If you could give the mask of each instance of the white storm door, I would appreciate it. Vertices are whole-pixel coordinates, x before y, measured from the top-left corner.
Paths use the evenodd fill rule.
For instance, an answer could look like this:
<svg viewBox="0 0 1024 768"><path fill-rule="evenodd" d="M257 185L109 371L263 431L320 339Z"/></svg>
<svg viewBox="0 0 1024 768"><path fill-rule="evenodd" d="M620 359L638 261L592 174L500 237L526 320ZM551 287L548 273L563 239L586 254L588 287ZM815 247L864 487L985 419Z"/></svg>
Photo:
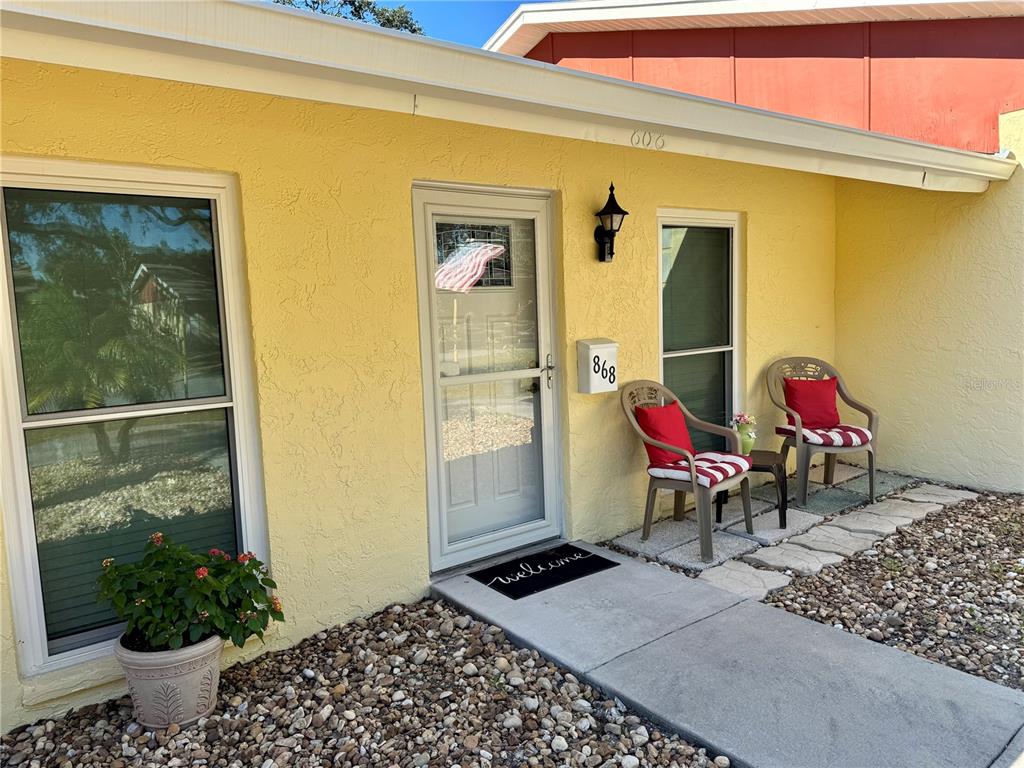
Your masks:
<svg viewBox="0 0 1024 768"><path fill-rule="evenodd" d="M419 186L414 189L414 203L427 440L431 566L436 571L558 536L562 525L557 510L553 396L556 381L551 348L548 197L538 195Z"/></svg>

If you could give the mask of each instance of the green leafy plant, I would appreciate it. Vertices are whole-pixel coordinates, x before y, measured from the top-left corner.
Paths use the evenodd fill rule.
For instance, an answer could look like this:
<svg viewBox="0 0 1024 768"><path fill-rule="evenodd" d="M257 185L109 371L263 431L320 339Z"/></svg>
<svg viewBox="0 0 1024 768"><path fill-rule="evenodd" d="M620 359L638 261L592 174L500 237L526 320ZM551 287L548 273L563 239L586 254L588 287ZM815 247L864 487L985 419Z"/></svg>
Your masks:
<svg viewBox="0 0 1024 768"><path fill-rule="evenodd" d="M903 563L899 560L891 557L887 557L882 560L881 564L883 568L891 573L897 573L903 570Z"/></svg>
<svg viewBox="0 0 1024 768"><path fill-rule="evenodd" d="M113 557L102 560L103 570L98 579L99 599L110 603L119 617L127 623L122 643L127 649L139 651L158 651L175 649L194 644L216 635L240 647L253 635L262 639L269 622L285 620L280 599L268 592L277 587L261 562L251 553L242 553L236 558L216 548L200 554L183 545L177 545L160 533L154 533L147 541L142 559L133 563L115 564Z"/></svg>

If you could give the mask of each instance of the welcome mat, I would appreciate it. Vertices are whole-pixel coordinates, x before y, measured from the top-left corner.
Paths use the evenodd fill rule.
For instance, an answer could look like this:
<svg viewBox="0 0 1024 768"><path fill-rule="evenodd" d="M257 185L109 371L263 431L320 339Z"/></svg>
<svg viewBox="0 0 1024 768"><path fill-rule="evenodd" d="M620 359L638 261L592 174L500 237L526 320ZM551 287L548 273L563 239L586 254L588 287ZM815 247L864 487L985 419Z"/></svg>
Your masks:
<svg viewBox="0 0 1024 768"><path fill-rule="evenodd" d="M620 565L618 563L570 544L566 544L557 547L471 572L467 575L475 580L514 600L522 598L542 591Z"/></svg>

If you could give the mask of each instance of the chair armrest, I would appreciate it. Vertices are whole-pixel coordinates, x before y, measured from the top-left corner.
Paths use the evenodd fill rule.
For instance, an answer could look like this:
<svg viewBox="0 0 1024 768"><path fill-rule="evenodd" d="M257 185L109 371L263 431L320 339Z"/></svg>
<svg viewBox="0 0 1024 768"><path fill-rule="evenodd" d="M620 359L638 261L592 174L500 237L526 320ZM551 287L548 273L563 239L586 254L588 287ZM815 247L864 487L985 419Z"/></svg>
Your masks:
<svg viewBox="0 0 1024 768"><path fill-rule="evenodd" d="M841 387L838 391L841 398L848 406L858 411L868 417L868 428L874 437L877 431L878 418L878 413L869 406L855 399L846 391L845 387Z"/></svg>
<svg viewBox="0 0 1024 768"><path fill-rule="evenodd" d="M688 427L693 427L705 432L718 435L725 437L728 442L731 452L736 454L740 453L740 437L736 430L701 420L691 415L687 415L686 421Z"/></svg>
<svg viewBox="0 0 1024 768"><path fill-rule="evenodd" d="M803 431L802 424L802 420L799 414L785 403L785 401L776 397L771 385L770 372L769 370L768 387L768 391L769 397L773 404L785 413L792 421L795 428L795 433L794 440L797 447L802 444Z"/></svg>
<svg viewBox="0 0 1024 768"><path fill-rule="evenodd" d="M794 437L795 445L799 446L803 441L803 429L801 416L793 409L783 404L776 403L777 406L792 419L793 424L795 427Z"/></svg>
<svg viewBox="0 0 1024 768"><path fill-rule="evenodd" d="M689 465L690 475L696 489L697 479L698 475L693 454L683 448L652 439L641 433L642 440L646 443L680 455L686 459Z"/></svg>
<svg viewBox="0 0 1024 768"><path fill-rule="evenodd" d="M644 434L640 434L644 442L654 445L666 451L670 451L674 454L678 454L685 459L690 466L690 477L694 478L693 482L696 482L697 470L696 465L693 461L693 454L678 445L671 445L667 442L663 442L655 439Z"/></svg>
<svg viewBox="0 0 1024 768"><path fill-rule="evenodd" d="M687 458L692 464L693 460L693 455L688 451L682 447L676 446L656 440L641 433L642 440L646 443L679 455L682 457Z"/></svg>

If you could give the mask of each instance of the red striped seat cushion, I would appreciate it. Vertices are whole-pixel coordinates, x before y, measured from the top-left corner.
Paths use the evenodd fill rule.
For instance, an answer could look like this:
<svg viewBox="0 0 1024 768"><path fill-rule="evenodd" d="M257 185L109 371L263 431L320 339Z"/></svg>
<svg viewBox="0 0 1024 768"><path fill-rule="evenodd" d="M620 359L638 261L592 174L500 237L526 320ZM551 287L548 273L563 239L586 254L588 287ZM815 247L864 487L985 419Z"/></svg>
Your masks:
<svg viewBox="0 0 1024 768"><path fill-rule="evenodd" d="M854 447L867 445L872 438L871 432L864 428L841 424L833 428L813 429L804 428L802 431L804 444L838 447ZM776 428L776 433L785 437L795 437L796 431L794 425L784 425Z"/></svg>
<svg viewBox="0 0 1024 768"><path fill-rule="evenodd" d="M750 470L752 466L751 460L746 456L715 452L702 452L693 456L698 477L697 481L698 485L709 488L729 478ZM648 468L649 475L656 478L686 481L691 481L689 462L685 459L679 462L662 464L651 464Z"/></svg>

